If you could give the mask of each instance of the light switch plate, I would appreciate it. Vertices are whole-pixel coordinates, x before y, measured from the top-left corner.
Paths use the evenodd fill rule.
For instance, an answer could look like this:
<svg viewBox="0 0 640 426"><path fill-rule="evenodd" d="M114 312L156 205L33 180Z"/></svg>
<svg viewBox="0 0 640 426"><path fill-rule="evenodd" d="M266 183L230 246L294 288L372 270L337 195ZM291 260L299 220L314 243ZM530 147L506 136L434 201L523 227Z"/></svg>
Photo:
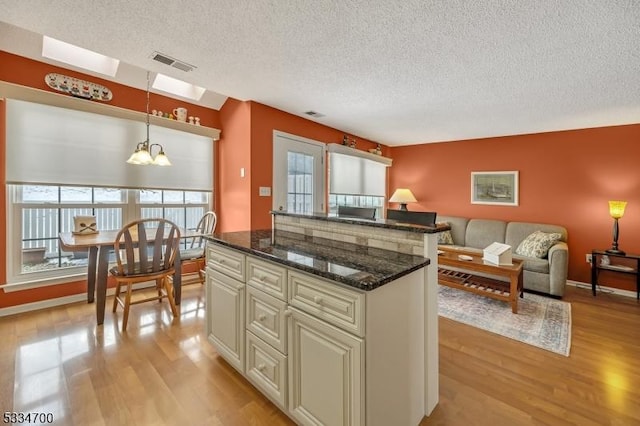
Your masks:
<svg viewBox="0 0 640 426"><path fill-rule="evenodd" d="M259 196L271 196L271 188L269 187L260 187L259 190Z"/></svg>

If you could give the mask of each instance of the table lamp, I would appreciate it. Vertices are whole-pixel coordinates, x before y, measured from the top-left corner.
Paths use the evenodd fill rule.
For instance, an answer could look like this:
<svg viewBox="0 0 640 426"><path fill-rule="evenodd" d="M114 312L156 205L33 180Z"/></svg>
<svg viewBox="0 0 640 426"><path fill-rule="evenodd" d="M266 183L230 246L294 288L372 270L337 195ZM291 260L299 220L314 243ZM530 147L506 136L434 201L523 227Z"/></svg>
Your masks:
<svg viewBox="0 0 640 426"><path fill-rule="evenodd" d="M412 202L418 202L410 190L405 188L397 188L389 200L391 202L395 202L400 203L400 210L407 211L407 203Z"/></svg>
<svg viewBox="0 0 640 426"><path fill-rule="evenodd" d="M625 208L627 203L626 201L609 201L609 209L611 217L614 219L613 234L613 239L612 248L605 251L608 253L621 255L625 255L624 251L618 249L618 240L619 232L618 219L623 217Z"/></svg>

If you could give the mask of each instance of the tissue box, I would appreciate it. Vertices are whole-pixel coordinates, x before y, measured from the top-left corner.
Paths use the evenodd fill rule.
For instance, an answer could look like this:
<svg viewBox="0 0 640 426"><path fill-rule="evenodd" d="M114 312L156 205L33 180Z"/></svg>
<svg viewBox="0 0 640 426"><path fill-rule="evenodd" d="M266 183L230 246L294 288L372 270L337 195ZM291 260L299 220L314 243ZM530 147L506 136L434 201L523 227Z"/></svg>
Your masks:
<svg viewBox="0 0 640 426"><path fill-rule="evenodd" d="M512 265L512 253L511 246L501 243L495 242L486 247L483 251L483 260L490 263L497 265Z"/></svg>
<svg viewBox="0 0 640 426"><path fill-rule="evenodd" d="M97 229L96 218L95 216L74 216L74 226L73 235L80 235L95 234L99 232Z"/></svg>

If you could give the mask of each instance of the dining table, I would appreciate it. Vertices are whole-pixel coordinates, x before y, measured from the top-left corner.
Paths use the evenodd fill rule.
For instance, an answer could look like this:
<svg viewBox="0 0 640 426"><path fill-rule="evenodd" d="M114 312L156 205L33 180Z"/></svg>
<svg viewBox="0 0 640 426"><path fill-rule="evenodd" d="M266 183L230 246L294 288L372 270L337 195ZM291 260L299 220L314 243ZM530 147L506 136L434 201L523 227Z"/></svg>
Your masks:
<svg viewBox="0 0 640 426"><path fill-rule="evenodd" d="M98 325L102 325L104 321L108 277L109 273L109 255L114 249L116 237L120 230L102 230L96 233L88 234L78 234L71 232L59 232L59 239L62 251L88 251L87 298L88 303L96 302L96 316ZM173 283L175 304L181 304L181 263L179 250L175 258ZM180 229L180 239L191 238L201 235L194 231Z"/></svg>

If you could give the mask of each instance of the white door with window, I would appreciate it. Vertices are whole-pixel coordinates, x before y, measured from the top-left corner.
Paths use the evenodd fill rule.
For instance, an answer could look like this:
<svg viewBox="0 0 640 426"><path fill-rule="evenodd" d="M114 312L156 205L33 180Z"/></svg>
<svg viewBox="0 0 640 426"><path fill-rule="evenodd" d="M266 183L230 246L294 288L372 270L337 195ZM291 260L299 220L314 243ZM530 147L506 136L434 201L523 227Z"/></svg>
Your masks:
<svg viewBox="0 0 640 426"><path fill-rule="evenodd" d="M325 173L324 166L325 144L305 138L274 130L273 181L273 209L278 210L305 214L325 211L325 201L324 181Z"/></svg>

